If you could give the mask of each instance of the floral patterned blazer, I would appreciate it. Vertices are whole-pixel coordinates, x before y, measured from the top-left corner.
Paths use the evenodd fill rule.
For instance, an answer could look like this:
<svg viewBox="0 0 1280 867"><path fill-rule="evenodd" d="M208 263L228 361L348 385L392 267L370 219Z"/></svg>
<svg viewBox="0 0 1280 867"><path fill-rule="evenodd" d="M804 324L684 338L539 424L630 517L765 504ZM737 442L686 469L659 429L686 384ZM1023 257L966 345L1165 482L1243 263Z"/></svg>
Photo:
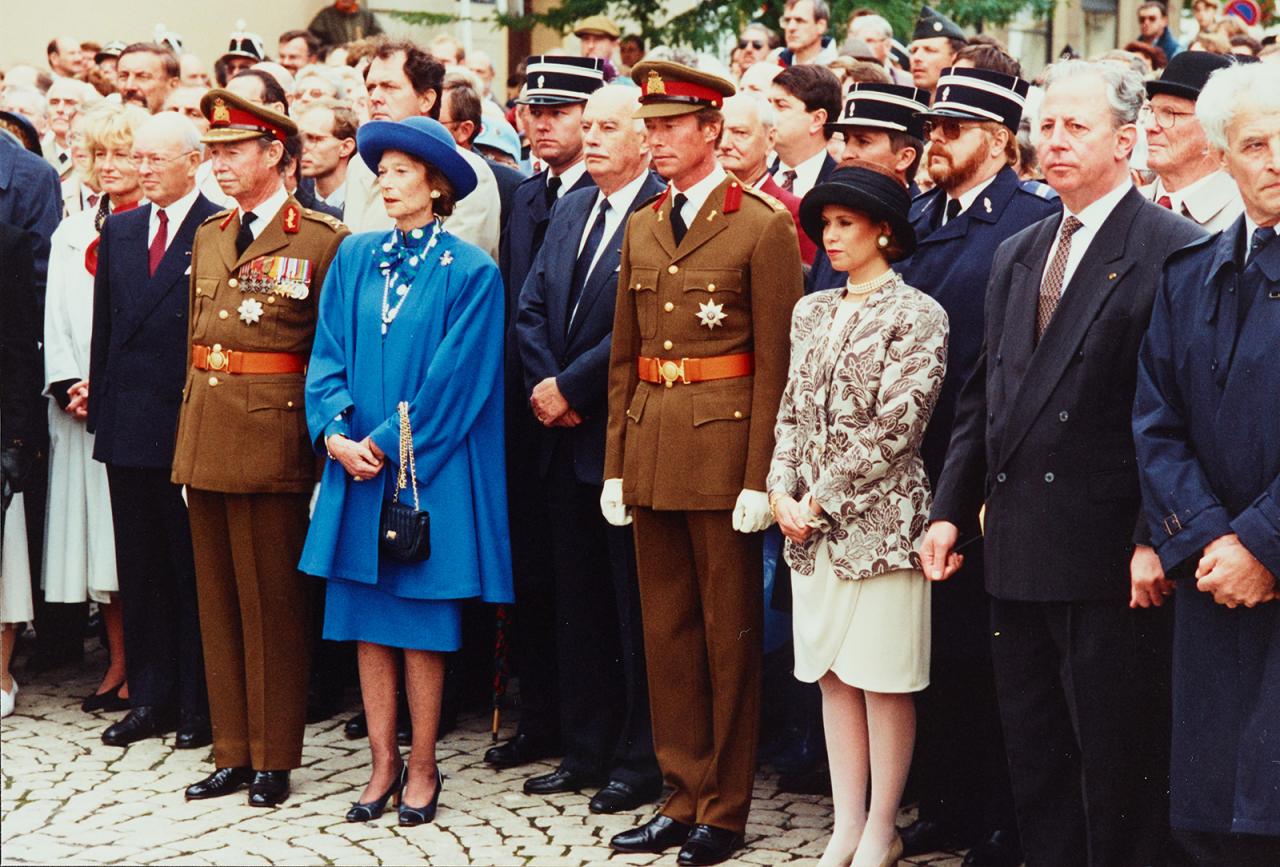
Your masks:
<svg viewBox="0 0 1280 867"><path fill-rule="evenodd" d="M919 449L945 373L948 330L947 314L936 301L898 279L867 298L836 334L832 334L844 287L807 295L795 307L792 318L790 371L776 421L776 443L768 479L768 490L800 499L809 492L825 513L814 521L815 530L802 545L786 540L784 552L787 562L800 574L812 575L819 546L827 545L836 576L849 581L909 568L920 569L917 547L926 527L931 497Z"/></svg>

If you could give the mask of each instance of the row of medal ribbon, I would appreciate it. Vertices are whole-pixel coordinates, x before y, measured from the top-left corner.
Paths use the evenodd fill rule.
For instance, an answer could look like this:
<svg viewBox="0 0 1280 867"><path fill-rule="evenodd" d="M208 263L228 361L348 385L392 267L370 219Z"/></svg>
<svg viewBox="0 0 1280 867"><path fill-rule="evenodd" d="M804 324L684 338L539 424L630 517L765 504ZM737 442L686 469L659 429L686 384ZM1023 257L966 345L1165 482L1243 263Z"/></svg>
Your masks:
<svg viewBox="0 0 1280 867"><path fill-rule="evenodd" d="M259 257L240 267L238 275L239 288L242 293L255 292L270 293L298 300L307 299L312 275L312 263L306 259L286 257Z"/></svg>

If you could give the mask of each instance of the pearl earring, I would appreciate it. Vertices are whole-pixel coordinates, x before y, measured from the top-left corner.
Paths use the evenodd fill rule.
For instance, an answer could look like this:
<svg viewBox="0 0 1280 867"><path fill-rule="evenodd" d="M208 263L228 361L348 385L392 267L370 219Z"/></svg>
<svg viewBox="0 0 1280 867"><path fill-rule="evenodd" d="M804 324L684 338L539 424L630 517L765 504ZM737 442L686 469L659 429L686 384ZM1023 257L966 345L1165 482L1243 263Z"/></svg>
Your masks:
<svg viewBox="0 0 1280 867"><path fill-rule="evenodd" d="M883 234L878 237L877 242L877 246L882 249L888 247L890 242L890 238L886 235Z"/></svg>
<svg viewBox="0 0 1280 867"><path fill-rule="evenodd" d="M434 200L435 199L439 199L441 194L439 190L432 190L430 194L430 198Z"/></svg>

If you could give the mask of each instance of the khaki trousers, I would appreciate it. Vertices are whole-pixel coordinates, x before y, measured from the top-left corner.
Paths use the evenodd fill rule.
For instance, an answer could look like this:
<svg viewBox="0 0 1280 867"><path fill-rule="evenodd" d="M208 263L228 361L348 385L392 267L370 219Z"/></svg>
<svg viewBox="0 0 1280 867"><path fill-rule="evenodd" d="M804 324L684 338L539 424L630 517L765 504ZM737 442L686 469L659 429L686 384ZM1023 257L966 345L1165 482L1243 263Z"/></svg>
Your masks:
<svg viewBox="0 0 1280 867"><path fill-rule="evenodd" d="M306 716L310 639L308 627L313 580L296 571L307 528L309 494L227 494L187 489L196 572L199 610L214 743L214 759L216 767L251 767L257 770L288 770L299 767Z"/></svg>
<svg viewBox="0 0 1280 867"><path fill-rule="evenodd" d="M635 507L634 522L644 638L655 750L665 781L675 789L660 812L686 824L705 824L742 833L745 829L754 784L759 715L763 620L762 535L734 532L729 511L659 511Z"/></svg>

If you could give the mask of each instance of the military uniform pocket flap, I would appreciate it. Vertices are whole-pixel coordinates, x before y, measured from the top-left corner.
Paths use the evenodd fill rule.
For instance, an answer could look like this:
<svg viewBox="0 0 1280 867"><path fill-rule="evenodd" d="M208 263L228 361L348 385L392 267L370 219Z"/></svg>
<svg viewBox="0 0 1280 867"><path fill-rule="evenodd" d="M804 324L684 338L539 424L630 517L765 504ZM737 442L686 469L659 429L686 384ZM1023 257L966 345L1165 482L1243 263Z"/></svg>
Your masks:
<svg viewBox="0 0 1280 867"><path fill-rule="evenodd" d="M698 291L704 291L710 293L721 291L739 292L741 288L741 272L737 270L713 269L689 269L684 272L684 281L683 288L685 292Z"/></svg>
<svg viewBox="0 0 1280 867"><path fill-rule="evenodd" d="M640 422L649 391L643 388L638 388L634 395L630 406L626 412L627 417L636 422Z"/></svg>
<svg viewBox="0 0 1280 867"><path fill-rule="evenodd" d="M247 409L251 412L266 410L301 411L304 403L301 388L292 383L271 382L273 383L249 383L247 395Z"/></svg>
<svg viewBox="0 0 1280 867"><path fill-rule="evenodd" d="M692 407L693 423L695 427L714 421L744 421L750 417L750 393L735 390L693 395L691 403Z"/></svg>
<svg viewBox="0 0 1280 867"><path fill-rule="evenodd" d="M658 273L658 268L636 267L631 269L629 288L633 291L657 291Z"/></svg>

